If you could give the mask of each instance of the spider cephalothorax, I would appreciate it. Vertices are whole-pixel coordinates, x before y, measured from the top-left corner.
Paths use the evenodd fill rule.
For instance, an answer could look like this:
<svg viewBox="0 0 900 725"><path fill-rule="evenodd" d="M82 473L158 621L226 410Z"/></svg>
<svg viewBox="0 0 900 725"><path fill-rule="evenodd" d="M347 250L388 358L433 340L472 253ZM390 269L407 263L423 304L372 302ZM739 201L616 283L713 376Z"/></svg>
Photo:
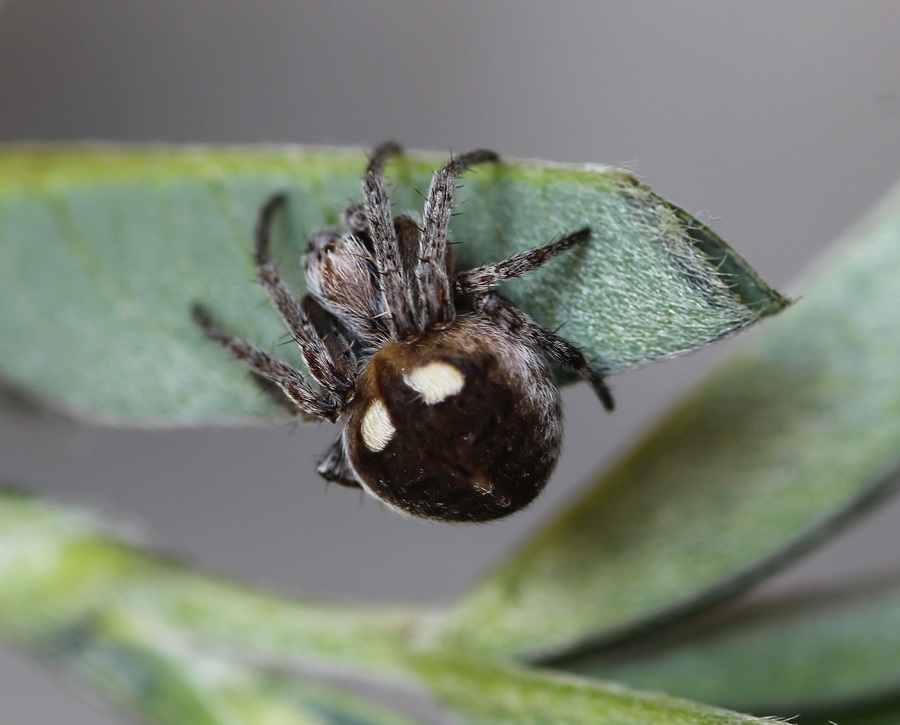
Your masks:
<svg viewBox="0 0 900 725"><path fill-rule="evenodd" d="M536 269L552 257L589 238L588 228L494 264L457 274L453 273L447 239L457 177L470 165L497 160L496 154L481 149L455 157L433 175L421 225L408 216L393 217L383 175L385 160L401 150L390 141L374 149L363 179L364 202L352 204L343 215L345 231L323 229L310 237L305 263L309 294L299 302L292 294L269 259L268 242L273 215L286 198L274 195L261 209L255 240L256 276L296 340L315 386L303 374L255 345L225 331L198 305L193 316L206 334L257 374L276 383L289 399L292 410L305 418L344 422L344 430L317 468L324 479L364 489L397 510L420 517L449 521L485 521L509 515L529 504L546 484L558 457L561 439L561 403L546 356L586 377L608 410L613 402L602 377L575 346L541 326L494 289L498 284Z"/></svg>

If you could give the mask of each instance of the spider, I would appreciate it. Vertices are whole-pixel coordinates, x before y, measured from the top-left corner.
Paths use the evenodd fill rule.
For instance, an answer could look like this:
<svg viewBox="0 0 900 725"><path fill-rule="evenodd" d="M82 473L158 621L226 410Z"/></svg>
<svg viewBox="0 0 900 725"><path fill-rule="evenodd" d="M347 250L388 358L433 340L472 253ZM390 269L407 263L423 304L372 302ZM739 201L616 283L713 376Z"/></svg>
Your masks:
<svg viewBox="0 0 900 725"><path fill-rule="evenodd" d="M257 375L274 382L284 393L291 409L306 420L344 421L343 431L316 470L325 480L363 489L396 510L417 517L445 521L482 522L504 517L527 506L543 489L559 457L562 427L561 400L547 358L574 370L588 380L608 411L614 404L603 377L573 344L543 327L493 288L527 273L590 238L587 228L504 260L458 274L452 270L448 231L457 179L470 166L499 160L494 152L479 149L453 157L433 175L420 224L408 215L393 216L383 173L386 160L402 151L395 142L384 142L372 152L362 182L364 202L351 203L342 216L346 232L326 228L311 235L304 261L309 293L298 302L269 258L269 237L274 216L287 200L283 194L271 197L260 210L255 233L254 258L257 278L298 344L314 386L303 373L217 324L205 308L195 304L192 315L204 333Z"/></svg>

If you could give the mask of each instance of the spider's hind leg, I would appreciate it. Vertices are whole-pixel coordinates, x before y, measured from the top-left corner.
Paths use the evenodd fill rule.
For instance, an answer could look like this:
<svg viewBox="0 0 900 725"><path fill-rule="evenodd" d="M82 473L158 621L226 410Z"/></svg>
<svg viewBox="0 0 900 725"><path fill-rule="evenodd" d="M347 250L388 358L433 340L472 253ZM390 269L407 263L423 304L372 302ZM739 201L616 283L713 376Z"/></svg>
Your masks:
<svg viewBox="0 0 900 725"><path fill-rule="evenodd" d="M543 327L523 311L497 292L489 292L475 298L475 306L478 311L492 319L513 334L524 339L541 350L552 359L576 372L589 382L606 410L613 411L614 401L603 374L592 367L579 348L555 333Z"/></svg>

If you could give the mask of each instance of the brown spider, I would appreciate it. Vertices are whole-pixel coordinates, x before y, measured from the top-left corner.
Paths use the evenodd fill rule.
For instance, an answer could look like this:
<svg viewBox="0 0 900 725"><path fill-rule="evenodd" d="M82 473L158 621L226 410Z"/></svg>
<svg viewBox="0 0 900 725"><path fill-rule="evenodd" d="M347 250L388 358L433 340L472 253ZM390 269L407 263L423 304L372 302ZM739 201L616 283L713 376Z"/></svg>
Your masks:
<svg viewBox="0 0 900 725"><path fill-rule="evenodd" d="M608 411L614 406L603 376L591 367L578 348L542 326L492 288L536 269L556 255L590 238L588 228L496 263L458 274L452 271L447 238L457 177L472 165L498 160L495 152L477 150L454 157L433 175L421 226L408 215L393 217L383 174L385 160L401 151L399 145L388 141L375 148L362 181L364 202L351 204L344 214L345 233L328 228L312 234L304 260L309 293L298 302L268 258L272 217L285 201L283 194L272 197L261 209L255 235L256 276L297 342L315 386L301 372L216 324L204 308L196 304L192 315L205 334L258 375L277 383L290 401L292 410L308 420L344 421L343 432L321 461L317 471L327 480L363 489L402 513L444 521L485 521L506 516L528 505L545 485L558 459L562 428L561 400L545 355L587 378Z"/></svg>

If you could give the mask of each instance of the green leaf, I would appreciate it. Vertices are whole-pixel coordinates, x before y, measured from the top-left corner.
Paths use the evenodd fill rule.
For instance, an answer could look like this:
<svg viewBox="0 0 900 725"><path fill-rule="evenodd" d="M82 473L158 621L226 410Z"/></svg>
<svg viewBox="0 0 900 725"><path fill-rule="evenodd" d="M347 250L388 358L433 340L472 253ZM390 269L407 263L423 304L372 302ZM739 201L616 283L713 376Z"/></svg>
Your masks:
<svg viewBox="0 0 900 725"><path fill-rule="evenodd" d="M325 224L336 224L348 200L361 197L359 178L366 162L362 155L323 149L133 149L98 146L74 148L5 147L0 152L0 317L0 373L10 382L62 408L107 419L170 424L269 414L269 404L241 369L199 335L187 314L190 303L201 299L231 328L266 346L275 343L285 332L252 278L249 236L262 201L276 191L288 191L290 202L273 251L297 293L304 291L300 258L308 233ZM594 240L508 288L508 294L549 327L559 327L600 366L609 370L684 352L745 327L759 316L777 311L786 303L710 230L658 197L623 170L595 167L565 167L534 162L510 162L472 170L458 196L464 211L452 223L459 265L465 268L496 260L588 225ZM439 157L413 155L390 164L395 210L420 210L422 202L415 189L426 190Z"/></svg>
<svg viewBox="0 0 900 725"><path fill-rule="evenodd" d="M169 559L146 554L119 542L88 514L54 507L7 491L0 491L0 630L6 639L94 689L119 706L160 723L211 725L230 725L236 722L266 725L366 725L411 724L405 718L332 688L261 671L241 660L270 657L266 646L276 642L279 648L288 648L294 661L315 661L322 668L338 665L387 675L397 670L391 664L409 625L409 615L397 612L362 612L344 607L306 605L259 593L187 569ZM209 632L202 627L211 618L215 620Z"/></svg>
<svg viewBox="0 0 900 725"><path fill-rule="evenodd" d="M460 652L428 648L427 628L409 614L359 610L294 602L190 571L176 563L119 543L89 517L0 490L0 631L22 649L37 653L122 706L162 723L342 723L403 723L400 718L351 700L346 702L330 690L298 684L265 668L355 673L400 681L419 680L466 722L562 725L735 725L765 721L669 697L636 692L586 679L492 663Z"/></svg>
<svg viewBox="0 0 900 725"><path fill-rule="evenodd" d="M706 628L691 627L669 637L657 637L621 652L589 654L556 663L565 670L619 682L640 689L650 689L759 714L803 715L818 714L838 720L834 713L846 711L855 704L882 701L888 694L900 695L900 584L894 582L847 592L822 592L781 602L749 607Z"/></svg>
<svg viewBox="0 0 900 725"><path fill-rule="evenodd" d="M763 326L740 352L666 417L653 432L567 509L479 585L448 614L443 635L456 644L492 653L549 654L586 642L609 642L737 592L808 547L881 493L900 463L900 192L895 191L882 209L849 236L848 242L803 285L801 299L785 314Z"/></svg>
<svg viewBox="0 0 900 725"><path fill-rule="evenodd" d="M286 677L266 674L221 658L200 653L189 648L178 633L155 621L136 621L111 616L88 621L50 634L40 642L42 656L61 672L92 688L121 709L134 713L151 722L175 725L230 725L237 723L252 725L414 725L411 720L343 690L318 684L300 684Z"/></svg>
<svg viewBox="0 0 900 725"><path fill-rule="evenodd" d="M462 722L480 725L699 725L774 724L770 719L760 719L654 693L635 692L619 686L537 670L497 664L460 654L424 653L416 658L416 668L442 703L458 715Z"/></svg>
<svg viewBox="0 0 900 725"><path fill-rule="evenodd" d="M35 648L48 631L64 630L101 615L160 622L190 632L192 637L214 645L217 651L230 642L244 653L257 650L271 656L305 657L344 666L366 668L388 675L398 670L397 656L418 618L407 610L370 607L364 610L351 607L301 603L254 591L212 576L198 574L168 558L143 552L122 542L89 514L63 509L0 489L0 629L23 647Z"/></svg>
<svg viewBox="0 0 900 725"><path fill-rule="evenodd" d="M801 718L796 721L798 725L896 725L900 720L900 700L893 700L887 703L870 707L863 708L858 711L853 711L841 716L837 719L829 719Z"/></svg>

